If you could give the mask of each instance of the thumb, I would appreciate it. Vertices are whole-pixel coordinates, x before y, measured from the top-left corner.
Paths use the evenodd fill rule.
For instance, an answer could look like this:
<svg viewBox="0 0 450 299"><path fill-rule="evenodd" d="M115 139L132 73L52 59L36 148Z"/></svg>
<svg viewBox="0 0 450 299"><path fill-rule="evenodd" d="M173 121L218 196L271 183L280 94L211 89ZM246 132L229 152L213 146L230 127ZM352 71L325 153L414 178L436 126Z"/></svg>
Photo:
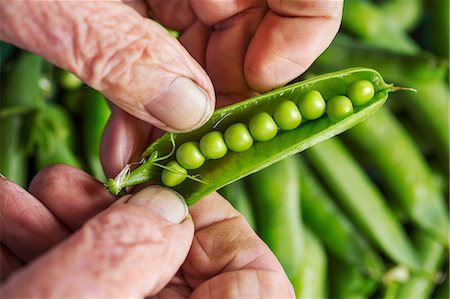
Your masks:
<svg viewBox="0 0 450 299"><path fill-rule="evenodd" d="M191 130L200 126L208 119L214 108L214 92L212 84L206 73L175 38L171 37L166 30L155 22L143 17L130 7L121 2L101 1L12 1L5 5L0 5L0 16L2 23L0 34L1 39L38 54L53 63L72 72L89 85L98 90L118 106L134 116L159 127L164 130L175 131Z"/></svg>
<svg viewBox="0 0 450 299"><path fill-rule="evenodd" d="M107 298L114 297L118 298L141 297L157 294L174 276L187 256L193 238L194 228L184 199L169 189L153 186L140 191L125 202L121 200L89 221L66 241L34 262L25 269L14 274L3 286L2 295L6 297L63 298L69 297L80 298L90 297Z"/></svg>

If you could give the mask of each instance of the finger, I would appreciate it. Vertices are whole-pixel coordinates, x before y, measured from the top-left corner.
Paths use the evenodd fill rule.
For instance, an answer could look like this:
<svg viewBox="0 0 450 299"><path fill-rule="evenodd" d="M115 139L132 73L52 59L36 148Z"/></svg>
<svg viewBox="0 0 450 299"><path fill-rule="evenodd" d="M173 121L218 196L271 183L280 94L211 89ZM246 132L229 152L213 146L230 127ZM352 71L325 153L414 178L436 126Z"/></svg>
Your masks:
<svg viewBox="0 0 450 299"><path fill-rule="evenodd" d="M207 281L194 290L194 291L189 298L195 299L230 298L290 298L294 299L295 295L292 287L284 276L278 272L262 269L257 270L244 270L228 272L219 275Z"/></svg>
<svg viewBox="0 0 450 299"><path fill-rule="evenodd" d="M78 229L89 219L105 209L113 203L115 199L112 195L107 192L102 183L96 180L88 174L79 169L63 164L57 164L43 169L35 176L30 184L29 191L37 198L61 221L72 230Z"/></svg>
<svg viewBox="0 0 450 299"><path fill-rule="evenodd" d="M123 3L131 7L135 10L142 16L147 17L148 15L149 9L146 2L143 0L121 0Z"/></svg>
<svg viewBox="0 0 450 299"><path fill-rule="evenodd" d="M210 35L211 29L202 23L202 22L198 20L193 23L186 29L183 32L178 38L180 42L189 52L192 56L202 67L206 68L206 59L205 61L206 54L206 50Z"/></svg>
<svg viewBox="0 0 450 299"><path fill-rule="evenodd" d="M245 13L234 16L216 25L217 29L219 25L221 30L215 30L210 36L206 52L206 69L214 83L218 94L237 99L242 99L253 95L251 87L247 84L243 69L247 48L265 13L265 6L252 9L248 9Z"/></svg>
<svg viewBox="0 0 450 299"><path fill-rule="evenodd" d="M81 2L63 1L14 1L0 7L0 15L2 19L1 38L18 46L39 54L49 61L74 73L89 85L98 90L117 105L135 117L155 125L165 130L178 131L190 130L202 125L212 113L214 105L214 90L209 78L201 67L175 39L160 25L139 15L134 9L120 2L86 1Z"/></svg>
<svg viewBox="0 0 450 299"><path fill-rule="evenodd" d="M183 268L185 278L194 289L214 277L223 273L245 270L262 270L276 273L284 283L278 287L288 289L292 287L281 266L271 251L256 234L241 215L224 199L218 194L214 193L191 207L190 212L194 221L196 232L192 246Z"/></svg>
<svg viewBox="0 0 450 299"><path fill-rule="evenodd" d="M291 1L269 0L268 4L271 9L264 18L251 41L246 55L244 68L246 80L251 88L261 92L269 90L286 83L303 73L328 46L336 34L339 28L342 10L342 0L316 1L301 0Z"/></svg>
<svg viewBox="0 0 450 299"><path fill-rule="evenodd" d="M0 177L0 207L1 215L0 219L1 235L1 242L7 246L15 255L23 261L28 261L43 253L56 244L68 236L69 232L42 203L19 186Z"/></svg>
<svg viewBox="0 0 450 299"><path fill-rule="evenodd" d="M124 298L142 298L147 295L154 295L173 277L184 260L190 247L194 230L191 218L187 217L187 207L183 199L168 189L159 187L152 187L144 190L131 197L126 204L120 203L111 207L92 219L69 239L49 253L9 279L3 287L3 296L55 298L73 297Z"/></svg>
<svg viewBox="0 0 450 299"><path fill-rule="evenodd" d="M184 46L191 52L204 52L205 58L204 66L214 83L218 98L227 100L232 99L235 101L251 96L255 94L248 85L245 80L244 71L243 67L246 53L249 43L265 13L267 9L264 1L247 0L241 1L230 0L224 1L201 1L191 1L192 7L202 24L210 26L213 30L210 34L206 35L193 26L184 32L180 39ZM208 39L204 47L202 43L189 43L189 39L184 37L185 35L194 36L201 40Z"/></svg>
<svg viewBox="0 0 450 299"><path fill-rule="evenodd" d="M103 168L107 177L113 177L117 175L124 166L132 161L138 161L142 153L150 141L150 135L152 132L152 126L145 122L136 118L111 103L111 115L104 130L101 141L100 150L100 156Z"/></svg>
<svg viewBox="0 0 450 299"><path fill-rule="evenodd" d="M149 6L153 17L169 28L179 31L184 31L189 27L196 21L196 17L192 9L189 1L183 0L146 0Z"/></svg>
<svg viewBox="0 0 450 299"><path fill-rule="evenodd" d="M23 265L23 262L18 258L2 243L1 242L0 253L0 282L2 282L12 273Z"/></svg>

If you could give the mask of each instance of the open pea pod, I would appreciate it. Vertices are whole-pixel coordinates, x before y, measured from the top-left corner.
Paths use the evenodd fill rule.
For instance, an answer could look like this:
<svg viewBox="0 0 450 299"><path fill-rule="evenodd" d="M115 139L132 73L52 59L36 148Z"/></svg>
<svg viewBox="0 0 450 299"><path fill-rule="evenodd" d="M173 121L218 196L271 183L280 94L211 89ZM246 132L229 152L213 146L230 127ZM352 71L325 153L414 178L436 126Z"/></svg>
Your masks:
<svg viewBox="0 0 450 299"><path fill-rule="evenodd" d="M140 162L128 165L119 173L115 179L108 179L106 185L111 194L118 194L123 188L151 181L159 184L164 165L171 161L176 159L175 150L182 144L189 141L198 142L202 136L212 131L224 132L231 124L242 123L247 124L256 113L265 112L272 115L275 108L282 102L289 100L297 103L301 95L312 90L319 91L326 101L333 97L346 94L347 87L351 82L359 80L367 80L371 82L374 88L374 96L367 104L353 107L353 114L337 122L331 122L326 113L319 118L312 120L304 120L296 129L288 130L279 130L275 137L267 141L255 141L249 149L242 152L234 152L230 150L221 159L207 159L201 167L188 171L188 178L178 185L172 188L184 196L188 204L192 204L208 194L226 185L272 164L286 157L302 151L318 143L343 132L367 118L383 105L387 99L388 93L397 89L391 84L386 84L380 74L372 69L362 68L353 68L319 76L289 85L229 106L216 110L210 120L202 127L194 131L186 133L166 133L149 146L144 153ZM132 171L132 165L139 165Z"/></svg>

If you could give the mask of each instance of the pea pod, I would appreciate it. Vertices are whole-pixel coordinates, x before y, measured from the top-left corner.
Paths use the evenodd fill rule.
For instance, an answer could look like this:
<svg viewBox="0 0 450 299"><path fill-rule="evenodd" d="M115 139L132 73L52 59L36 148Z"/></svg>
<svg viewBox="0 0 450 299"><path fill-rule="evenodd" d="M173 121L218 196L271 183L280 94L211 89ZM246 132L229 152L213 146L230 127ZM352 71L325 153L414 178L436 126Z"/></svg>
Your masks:
<svg viewBox="0 0 450 299"><path fill-rule="evenodd" d="M300 272L300 289L296 298L306 299L317 298L327 298L327 257L326 252L316 235L314 235L310 230L306 229L304 231L304 256Z"/></svg>
<svg viewBox="0 0 450 299"><path fill-rule="evenodd" d="M361 150L364 155L379 173L383 185L387 187L414 223L438 237L443 242L448 244L448 237L450 233L448 217L446 210L444 196L434 180L432 172L429 168L425 159L396 118L388 110L383 107L367 121L356 126L348 131L344 135L356 149Z"/></svg>
<svg viewBox="0 0 450 299"><path fill-rule="evenodd" d="M255 229L256 227L253 210L251 206L250 199L245 188L245 183L241 180L237 181L219 190L219 193L227 199L233 206L236 209L244 216L251 227Z"/></svg>
<svg viewBox="0 0 450 299"><path fill-rule="evenodd" d="M335 138L326 141L305 151L305 155L308 159L315 170L326 183L329 189L331 189L336 197L355 222L377 246L393 260L416 271L420 271L419 260L416 252L414 248L398 220L394 215L386 204L385 200L380 192L369 179L364 171L356 162L348 151L340 141Z"/></svg>
<svg viewBox="0 0 450 299"><path fill-rule="evenodd" d="M367 276L358 269L347 263L339 259L331 258L329 270L330 274L329 278L330 284L330 298L360 299L367 298L374 293L379 282L377 280Z"/></svg>
<svg viewBox="0 0 450 299"><path fill-rule="evenodd" d="M432 298L439 299L448 299L450 298L450 294L449 275L449 270L447 265L445 276L445 280L438 286L433 295Z"/></svg>
<svg viewBox="0 0 450 299"><path fill-rule="evenodd" d="M412 54L416 54L420 52L420 48L408 34L398 26L394 20L386 17L381 9L369 0L353 0L344 2L344 9L342 21L343 29L345 29L371 45L379 48L390 49L397 52Z"/></svg>
<svg viewBox="0 0 450 299"><path fill-rule="evenodd" d="M74 146L74 127L71 119L69 115L61 106L54 104L44 104L39 110L33 125L36 129L32 134L31 138L36 146L36 157L35 161L37 171L51 164L64 163L79 168L83 168L78 158L75 153Z"/></svg>
<svg viewBox="0 0 450 299"><path fill-rule="evenodd" d="M99 155L100 142L102 133L110 114L110 110L103 95L96 91L90 88L82 89L82 107L83 113L81 114L82 130L82 142L83 156L85 157L89 171L96 178L102 181L106 178L104 174Z"/></svg>
<svg viewBox="0 0 450 299"><path fill-rule="evenodd" d="M385 83L380 75L375 70L360 68L355 68L323 75L315 78L292 84L270 92L230 106L217 110L209 121L201 128L192 132L176 134L167 133L150 145L144 153L142 157L141 165L130 172L130 165L126 166L122 172L114 179L109 179L106 185L111 193L118 194L122 188L142 183L148 181L159 181L163 167L170 161L175 159L174 154L179 146L187 142L199 142L204 135L214 130L224 134L225 142L229 136L236 136L235 132L240 132L243 139L234 140L239 144L232 144L235 151L230 150L221 159L208 159L200 168L188 171L191 178L172 188L184 196L188 204L192 204L206 195L228 184L274 163L286 157L301 151L342 132L364 120L377 110L387 99L388 92L396 90L393 86ZM317 90L326 100L338 95L345 95L347 87L354 80L367 80L373 84L375 91L373 99L367 104L354 107L354 113L341 121L334 123L325 115L313 120L305 120L297 128L289 130L279 130L277 134L273 139L266 141L254 141L248 150L240 151L247 148L249 132L245 132L245 127L256 113L266 112L271 115L282 102L289 101L297 102L300 96L308 91ZM190 148L200 160L196 146L192 145ZM233 133L227 134L227 129L233 127ZM293 115L288 114L288 119Z"/></svg>
<svg viewBox="0 0 450 299"><path fill-rule="evenodd" d="M420 255L422 267L430 273L434 273L438 272L444 261L445 247L439 242L425 232L418 229L413 236L416 247ZM429 298L435 286L435 282L433 278L416 275L412 275L408 281L403 284L393 285L389 286L389 288L396 288L396 290L391 292L388 289L387 294L391 293L395 294L395 298L404 299L414 298L417 299L422 299Z"/></svg>
<svg viewBox="0 0 450 299"><path fill-rule="evenodd" d="M39 89L39 81L42 65L42 59L35 55L26 52L22 52L14 62L9 72L5 76L2 90L1 111L4 112L10 109L26 112L34 112L38 105ZM11 113L13 114L0 118L0 172L10 180L22 186L27 185L28 154L25 146L25 142L28 138L24 129L27 121L31 121L29 115L25 115Z"/></svg>
<svg viewBox="0 0 450 299"><path fill-rule="evenodd" d="M249 193L255 216L257 234L267 243L279 260L291 281L297 294L301 287L300 278L301 278L300 271L301 258L303 254L303 233L301 221L300 205L299 174L295 157L289 157L278 162L248 177L245 181L249 189Z"/></svg>
<svg viewBox="0 0 450 299"><path fill-rule="evenodd" d="M448 12L450 11L450 5L449 1L445 0L431 0L427 2L429 10L428 12L429 30L434 33L431 35L427 32L424 33L425 37L432 40L428 40L431 44L433 52L434 52L438 55L447 59L449 58L450 36L450 17Z"/></svg>
<svg viewBox="0 0 450 299"><path fill-rule="evenodd" d="M384 265L379 255L369 244L353 224L336 204L303 160L299 157L301 199L302 213L305 223L320 239L329 252L351 266L364 275L370 276L376 280L380 280L384 271Z"/></svg>
<svg viewBox="0 0 450 299"><path fill-rule="evenodd" d="M396 26L403 31L408 32L415 28L423 17L423 4L424 0L388 0L390 1L385 1L379 5L380 12L384 15L386 19L392 20L392 22L395 22Z"/></svg>

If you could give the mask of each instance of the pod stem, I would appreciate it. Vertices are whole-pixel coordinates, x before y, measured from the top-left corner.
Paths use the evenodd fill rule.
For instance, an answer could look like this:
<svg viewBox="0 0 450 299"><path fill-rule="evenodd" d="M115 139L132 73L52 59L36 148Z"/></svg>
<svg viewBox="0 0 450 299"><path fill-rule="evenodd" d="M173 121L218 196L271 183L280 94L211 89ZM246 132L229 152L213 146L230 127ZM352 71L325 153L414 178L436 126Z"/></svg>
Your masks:
<svg viewBox="0 0 450 299"><path fill-rule="evenodd" d="M390 89L390 92L402 91L406 91L417 92L417 90L413 88L405 87L396 86L392 86Z"/></svg>

